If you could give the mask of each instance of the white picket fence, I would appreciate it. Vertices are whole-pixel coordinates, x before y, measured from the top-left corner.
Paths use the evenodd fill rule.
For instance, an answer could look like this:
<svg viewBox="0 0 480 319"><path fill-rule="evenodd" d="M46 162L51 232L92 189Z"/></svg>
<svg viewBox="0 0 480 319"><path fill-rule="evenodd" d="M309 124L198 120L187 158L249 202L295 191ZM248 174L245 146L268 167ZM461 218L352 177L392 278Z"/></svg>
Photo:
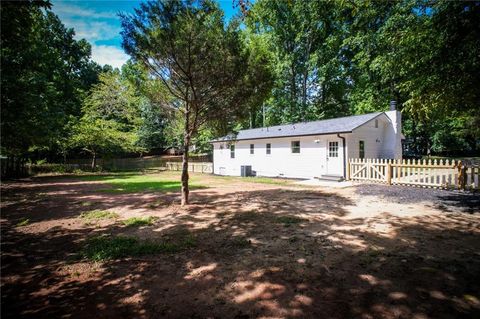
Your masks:
<svg viewBox="0 0 480 319"><path fill-rule="evenodd" d="M403 160L381 159L349 159L349 164L347 168L347 179L351 180L366 181L370 181L390 184L409 185L415 185L427 187L446 188L453 188L471 190L478 190L480 182L480 166L476 165L465 165L461 161L445 160Z"/></svg>
<svg viewBox="0 0 480 319"><path fill-rule="evenodd" d="M209 162L192 162L188 164L188 171L192 172L205 173L213 173L213 163ZM167 170L180 171L182 170L182 162L166 162L166 168Z"/></svg>

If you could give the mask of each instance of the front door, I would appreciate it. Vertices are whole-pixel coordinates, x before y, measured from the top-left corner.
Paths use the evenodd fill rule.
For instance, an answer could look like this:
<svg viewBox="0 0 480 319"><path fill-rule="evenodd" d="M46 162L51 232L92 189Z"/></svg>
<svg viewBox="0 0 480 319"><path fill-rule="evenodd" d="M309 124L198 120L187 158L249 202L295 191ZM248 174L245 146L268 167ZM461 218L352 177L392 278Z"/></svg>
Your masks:
<svg viewBox="0 0 480 319"><path fill-rule="evenodd" d="M327 174L332 175L343 176L342 154L341 152L343 151L340 145L339 141L332 140L327 142L327 148L326 152L327 158L326 157L327 163Z"/></svg>

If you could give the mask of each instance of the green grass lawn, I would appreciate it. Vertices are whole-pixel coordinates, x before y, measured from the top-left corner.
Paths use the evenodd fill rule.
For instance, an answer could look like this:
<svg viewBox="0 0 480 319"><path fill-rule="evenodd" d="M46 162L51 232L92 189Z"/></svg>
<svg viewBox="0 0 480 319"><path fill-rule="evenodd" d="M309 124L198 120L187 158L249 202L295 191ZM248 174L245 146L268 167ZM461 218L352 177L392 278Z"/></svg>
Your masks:
<svg viewBox="0 0 480 319"><path fill-rule="evenodd" d="M111 187L109 188L99 190L100 192L115 193L133 193L149 191L179 191L181 188L181 183L179 179L173 180L171 174L166 174L166 176L162 176L158 174L148 175L150 174L128 173L124 173L120 174L100 175L77 176L80 180L91 181L103 181ZM196 183L195 179L190 179L190 189L195 189L204 188L206 187Z"/></svg>

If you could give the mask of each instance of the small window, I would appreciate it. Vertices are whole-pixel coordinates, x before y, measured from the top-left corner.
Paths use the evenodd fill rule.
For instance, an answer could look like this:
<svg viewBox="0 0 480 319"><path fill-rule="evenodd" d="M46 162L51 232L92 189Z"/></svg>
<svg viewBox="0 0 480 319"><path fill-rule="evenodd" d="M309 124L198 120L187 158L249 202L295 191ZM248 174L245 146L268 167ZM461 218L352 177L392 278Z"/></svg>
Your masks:
<svg viewBox="0 0 480 319"><path fill-rule="evenodd" d="M271 145L272 144L268 143L266 145L266 153L267 155L271 154Z"/></svg>
<svg viewBox="0 0 480 319"><path fill-rule="evenodd" d="M329 142L329 157L338 157L338 141L334 141L336 142Z"/></svg>
<svg viewBox="0 0 480 319"><path fill-rule="evenodd" d="M300 141L292 141L291 144L291 152L294 153L300 153Z"/></svg>
<svg viewBox="0 0 480 319"><path fill-rule="evenodd" d="M359 140L359 156L361 159L365 158L365 142L361 140L360 142Z"/></svg>
<svg viewBox="0 0 480 319"><path fill-rule="evenodd" d="M250 144L250 154L254 154L254 144Z"/></svg>
<svg viewBox="0 0 480 319"><path fill-rule="evenodd" d="M235 158L235 145L230 145L230 156L232 159Z"/></svg>
<svg viewBox="0 0 480 319"><path fill-rule="evenodd" d="M223 150L224 149L224 145L222 144L220 144L220 150Z"/></svg>
<svg viewBox="0 0 480 319"><path fill-rule="evenodd" d="M375 128L378 128L378 119L375 119Z"/></svg>

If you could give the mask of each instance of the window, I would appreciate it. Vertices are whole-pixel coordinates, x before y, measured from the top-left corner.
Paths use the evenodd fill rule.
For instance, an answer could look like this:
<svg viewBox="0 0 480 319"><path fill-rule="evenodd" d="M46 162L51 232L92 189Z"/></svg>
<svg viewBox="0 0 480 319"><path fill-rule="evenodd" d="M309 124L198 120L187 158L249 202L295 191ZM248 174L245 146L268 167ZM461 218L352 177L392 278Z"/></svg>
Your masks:
<svg viewBox="0 0 480 319"><path fill-rule="evenodd" d="M334 141L336 142L329 142L329 157L338 157L338 141Z"/></svg>
<svg viewBox="0 0 480 319"><path fill-rule="evenodd" d="M223 150L224 149L224 145L222 144L220 144L220 150Z"/></svg>
<svg viewBox="0 0 480 319"><path fill-rule="evenodd" d="M235 145L231 144L233 145L230 145L230 156L231 158L235 158Z"/></svg>
<svg viewBox="0 0 480 319"><path fill-rule="evenodd" d="M376 119L375 122L375 128L378 128L378 119Z"/></svg>
<svg viewBox="0 0 480 319"><path fill-rule="evenodd" d="M254 154L254 144L250 144L250 154Z"/></svg>
<svg viewBox="0 0 480 319"><path fill-rule="evenodd" d="M359 140L359 156L361 159L365 158L365 142L361 140L360 142Z"/></svg>
<svg viewBox="0 0 480 319"><path fill-rule="evenodd" d="M271 145L272 144L268 143L266 145L266 153L267 155L271 154Z"/></svg>
<svg viewBox="0 0 480 319"><path fill-rule="evenodd" d="M291 152L294 153L300 153L300 141L292 141L291 144Z"/></svg>

